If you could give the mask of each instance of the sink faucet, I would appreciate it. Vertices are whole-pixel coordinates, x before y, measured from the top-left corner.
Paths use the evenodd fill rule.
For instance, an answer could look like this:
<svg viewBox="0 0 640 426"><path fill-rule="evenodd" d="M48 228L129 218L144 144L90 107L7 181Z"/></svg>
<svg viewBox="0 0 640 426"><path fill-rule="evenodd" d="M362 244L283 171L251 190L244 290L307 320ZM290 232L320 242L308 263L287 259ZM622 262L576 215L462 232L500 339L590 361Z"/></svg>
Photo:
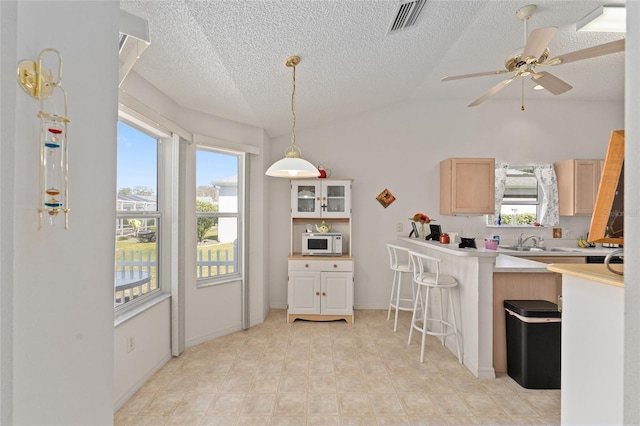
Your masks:
<svg viewBox="0 0 640 426"><path fill-rule="evenodd" d="M538 246L539 236L535 235L530 235L526 237L523 240L524 233L522 233L518 238L517 245L520 249L521 248L525 245L523 244L530 239L533 241L533 247L537 247Z"/></svg>

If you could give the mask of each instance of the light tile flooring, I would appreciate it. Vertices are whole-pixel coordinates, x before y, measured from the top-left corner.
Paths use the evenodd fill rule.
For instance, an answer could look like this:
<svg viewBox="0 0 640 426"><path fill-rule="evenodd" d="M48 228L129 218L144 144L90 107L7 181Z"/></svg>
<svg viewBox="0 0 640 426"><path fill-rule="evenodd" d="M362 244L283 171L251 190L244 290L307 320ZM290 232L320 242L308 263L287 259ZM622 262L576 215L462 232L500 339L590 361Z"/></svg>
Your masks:
<svg viewBox="0 0 640 426"><path fill-rule="evenodd" d="M455 356L434 338L428 339L424 364L419 363L419 336L407 346L410 312L401 312L397 333L393 333L393 322L386 320L387 311L356 311L356 323L296 321L288 324L284 310L272 310L263 324L200 344L187 350L179 357L173 359L145 383L141 389L115 414L115 425L419 425L442 424L507 424L536 425L560 423L560 390L526 390L506 375L490 380L478 380L458 363Z"/></svg>

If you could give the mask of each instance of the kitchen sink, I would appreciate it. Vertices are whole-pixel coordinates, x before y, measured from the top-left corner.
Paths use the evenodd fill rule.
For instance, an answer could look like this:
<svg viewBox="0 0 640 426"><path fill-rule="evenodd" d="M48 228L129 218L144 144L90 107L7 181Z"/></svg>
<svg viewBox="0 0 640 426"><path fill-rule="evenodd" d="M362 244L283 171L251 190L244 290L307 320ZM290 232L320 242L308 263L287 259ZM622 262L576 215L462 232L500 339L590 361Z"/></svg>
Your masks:
<svg viewBox="0 0 640 426"><path fill-rule="evenodd" d="M545 252L580 252L580 250L567 248L553 247L544 247L544 248L525 246L500 246L498 248L513 251L517 251L540 252L544 251Z"/></svg>

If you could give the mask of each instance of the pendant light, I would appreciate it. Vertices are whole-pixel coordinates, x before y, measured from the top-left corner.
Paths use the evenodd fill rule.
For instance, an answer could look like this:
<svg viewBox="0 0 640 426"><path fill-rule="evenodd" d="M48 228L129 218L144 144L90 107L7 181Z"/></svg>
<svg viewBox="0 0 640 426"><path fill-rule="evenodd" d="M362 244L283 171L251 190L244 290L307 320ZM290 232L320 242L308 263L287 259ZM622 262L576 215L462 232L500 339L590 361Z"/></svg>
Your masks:
<svg viewBox="0 0 640 426"><path fill-rule="evenodd" d="M300 62L299 56L292 56L286 59L285 66L293 68L292 77L292 95L291 100L292 122L292 129L291 144L285 152L285 158L277 161L265 172L266 176L290 178L311 178L319 176L319 171L315 166L301 157L301 150L295 146L295 123L296 119L295 110L295 90L296 86L295 75L296 67Z"/></svg>

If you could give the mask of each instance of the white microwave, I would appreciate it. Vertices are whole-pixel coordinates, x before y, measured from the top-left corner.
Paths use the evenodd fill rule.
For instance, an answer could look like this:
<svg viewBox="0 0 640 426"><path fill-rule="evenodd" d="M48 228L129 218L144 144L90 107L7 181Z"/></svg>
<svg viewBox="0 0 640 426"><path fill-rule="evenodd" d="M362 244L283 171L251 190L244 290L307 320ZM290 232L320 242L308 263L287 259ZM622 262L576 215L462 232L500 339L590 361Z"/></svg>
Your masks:
<svg viewBox="0 0 640 426"><path fill-rule="evenodd" d="M329 256L342 256L342 233L302 233L302 255Z"/></svg>

